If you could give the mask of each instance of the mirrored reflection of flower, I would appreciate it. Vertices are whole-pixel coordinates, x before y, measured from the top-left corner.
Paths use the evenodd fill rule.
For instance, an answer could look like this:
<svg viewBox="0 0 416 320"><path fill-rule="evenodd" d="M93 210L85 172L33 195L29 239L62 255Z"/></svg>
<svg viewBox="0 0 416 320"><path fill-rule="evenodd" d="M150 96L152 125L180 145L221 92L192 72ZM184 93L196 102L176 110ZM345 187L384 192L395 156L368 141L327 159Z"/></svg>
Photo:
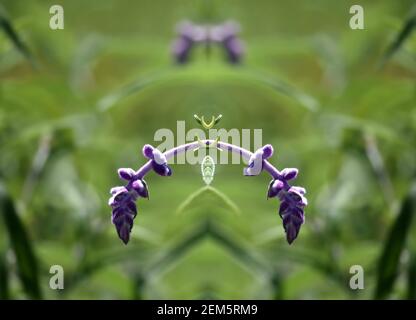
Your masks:
<svg viewBox="0 0 416 320"><path fill-rule="evenodd" d="M241 60L244 53L243 45L238 36L240 29L239 25L235 22L229 21L220 24L208 25L199 25L188 21L184 21L179 23L177 28L178 38L173 42L172 53L177 63L185 63L189 61L190 54L194 46L200 44L208 46L215 44L222 46L225 51L227 59L230 63L239 63Z"/></svg>
<svg viewBox="0 0 416 320"><path fill-rule="evenodd" d="M214 145L220 150L236 153L249 160L248 166L244 170L244 176L257 176L264 170L273 177L268 189L268 198L278 198L280 202L279 214L282 219L287 241L290 245L298 236L301 226L304 222L304 209L307 204L307 200L304 196L306 192L304 188L290 185L289 181L295 179L299 173L297 168L287 168L280 171L267 161L273 154L273 147L269 144L260 148L253 153L246 149L232 144L211 140L197 141L177 146L163 153L149 144L144 145L142 152L149 161L136 171L129 168L119 168L118 173L119 177L127 181L127 185L116 187L111 189L112 196L108 202L112 209L112 221L121 240L127 245L133 225L133 221L137 214L136 199L141 198L149 198L147 185L143 178L146 174L152 170L162 176L170 176L172 172L166 161L177 154L193 150L197 150L202 146L209 146ZM212 182L215 170L215 162L209 157L205 157L201 170L204 181L208 185Z"/></svg>

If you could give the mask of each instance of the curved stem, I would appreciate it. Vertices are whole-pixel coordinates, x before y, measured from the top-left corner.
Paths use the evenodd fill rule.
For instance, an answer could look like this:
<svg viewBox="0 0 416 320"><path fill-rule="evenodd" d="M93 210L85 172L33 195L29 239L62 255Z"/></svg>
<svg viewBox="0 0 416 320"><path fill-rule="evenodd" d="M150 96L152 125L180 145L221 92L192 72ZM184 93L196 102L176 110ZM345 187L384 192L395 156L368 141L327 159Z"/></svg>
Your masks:
<svg viewBox="0 0 416 320"><path fill-rule="evenodd" d="M168 160L176 155L189 151L196 150L201 147L201 142L206 145L208 147L213 144L216 144L216 147L221 150L236 153L246 160L249 160L253 153L248 150L238 146L220 141L218 142L214 140L203 140L194 142L193 142L176 147L166 151L164 154L167 160ZM275 179L283 180L283 179L278 169L274 167L271 163L266 160L263 160L263 170L267 172ZM148 172L152 170L152 160L150 160L136 171L136 178L142 179Z"/></svg>

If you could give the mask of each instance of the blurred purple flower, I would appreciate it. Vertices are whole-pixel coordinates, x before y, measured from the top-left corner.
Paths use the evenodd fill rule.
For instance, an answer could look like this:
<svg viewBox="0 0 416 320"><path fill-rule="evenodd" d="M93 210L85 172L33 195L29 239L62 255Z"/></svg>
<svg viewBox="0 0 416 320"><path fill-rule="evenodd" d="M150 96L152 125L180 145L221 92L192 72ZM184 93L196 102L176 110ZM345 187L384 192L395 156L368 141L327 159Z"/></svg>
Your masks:
<svg viewBox="0 0 416 320"><path fill-rule="evenodd" d="M212 25L199 25L188 21L184 21L179 24L177 29L178 37L173 43L172 52L175 59L178 63L184 63L188 61L191 50L195 44L204 44L208 46L211 43L216 43L222 45L227 54L228 60L231 63L237 63L241 61L244 51L242 42L238 38L238 34L240 29L237 23L229 21L222 24Z"/></svg>
<svg viewBox="0 0 416 320"><path fill-rule="evenodd" d="M179 24L177 28L178 38L174 41L173 45L172 50L173 55L178 63L184 63L188 61L190 52L193 47L195 43L202 42L207 38L205 34L206 32L205 28L192 23L188 21L184 21Z"/></svg>
<svg viewBox="0 0 416 320"><path fill-rule="evenodd" d="M229 62L234 63L239 63L243 55L244 51L242 43L237 36L240 31L240 28L238 24L232 21L228 21L222 24L213 26L210 29L210 41L222 44L227 53Z"/></svg>

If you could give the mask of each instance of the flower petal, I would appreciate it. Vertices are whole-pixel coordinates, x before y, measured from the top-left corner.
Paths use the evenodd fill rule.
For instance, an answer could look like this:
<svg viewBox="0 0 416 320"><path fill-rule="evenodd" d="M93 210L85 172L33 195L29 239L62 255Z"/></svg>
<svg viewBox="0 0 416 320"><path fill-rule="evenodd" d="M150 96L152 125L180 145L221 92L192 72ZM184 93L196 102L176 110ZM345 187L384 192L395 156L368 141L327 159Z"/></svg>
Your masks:
<svg viewBox="0 0 416 320"><path fill-rule="evenodd" d="M281 171L281 173L282 177L286 180L291 180L296 178L298 174L298 169L294 168L286 168Z"/></svg>
<svg viewBox="0 0 416 320"><path fill-rule="evenodd" d="M263 145L262 151L263 149L263 153L262 157L263 159L267 159L271 157L273 154L274 150L272 145L268 144L264 146Z"/></svg>
<svg viewBox="0 0 416 320"><path fill-rule="evenodd" d="M110 194L114 195L120 192L125 190L126 191L128 190L123 186L116 186L118 187L114 187L110 190Z"/></svg>
<svg viewBox="0 0 416 320"><path fill-rule="evenodd" d="M283 223L284 229L286 233L286 237L289 244L291 244L297 237L300 230L301 225L304 223L304 214L302 210L298 208L294 207L289 210L287 210L285 214L283 216Z"/></svg>
<svg viewBox="0 0 416 320"><path fill-rule="evenodd" d="M143 146L142 152L145 157L149 159L153 159L153 151L155 148L149 144L147 144Z"/></svg>
<svg viewBox="0 0 416 320"><path fill-rule="evenodd" d="M132 188L137 192L139 196L144 198L148 198L148 191L146 183L142 180L139 179L132 182Z"/></svg>
<svg viewBox="0 0 416 320"><path fill-rule="evenodd" d="M155 172L162 176L169 176L173 173L172 172L170 168L167 164L159 164L155 162L157 161L152 161L152 165Z"/></svg>
<svg viewBox="0 0 416 320"><path fill-rule="evenodd" d="M135 171L133 169L129 168L122 168L118 169L118 174L120 177L121 178L128 181L132 179L134 177L135 173Z"/></svg>
<svg viewBox="0 0 416 320"><path fill-rule="evenodd" d="M283 214L287 211L289 207L289 203L286 201L282 201L279 208L279 215L282 217Z"/></svg>
<svg viewBox="0 0 416 320"><path fill-rule="evenodd" d="M272 180L269 185L268 194L268 198L276 197L283 189L284 188L284 184L282 181L278 180Z"/></svg>
<svg viewBox="0 0 416 320"><path fill-rule="evenodd" d="M263 166L263 160L262 155L263 157L263 152L262 148L259 149L255 151L251 156L249 160L249 165L243 170L244 175L249 176L256 176L260 174L262 170Z"/></svg>
<svg viewBox="0 0 416 320"><path fill-rule="evenodd" d="M119 237L126 245L128 242L130 237L130 233L133 226L134 213L133 215L132 215L129 210L126 210L122 208L117 208L113 210L112 219L112 221L116 228Z"/></svg>
<svg viewBox="0 0 416 320"><path fill-rule="evenodd" d="M162 165L167 163L167 160L164 154L157 149L155 148L153 151L153 160L158 164Z"/></svg>
<svg viewBox="0 0 416 320"><path fill-rule="evenodd" d="M302 187L294 186L293 186L289 189L292 190L293 190L302 195L306 194L306 189Z"/></svg>

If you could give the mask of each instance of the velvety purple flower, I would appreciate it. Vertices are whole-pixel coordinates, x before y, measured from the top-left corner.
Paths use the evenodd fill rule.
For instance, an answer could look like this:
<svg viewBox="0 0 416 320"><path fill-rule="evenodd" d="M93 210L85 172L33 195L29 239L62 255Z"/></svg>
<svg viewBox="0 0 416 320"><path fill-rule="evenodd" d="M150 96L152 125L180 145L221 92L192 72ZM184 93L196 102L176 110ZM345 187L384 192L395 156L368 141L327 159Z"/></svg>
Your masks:
<svg viewBox="0 0 416 320"><path fill-rule="evenodd" d="M143 155L147 158L152 160L152 164L153 170L157 173L162 176L169 176L173 173L172 172L170 168L167 164L167 160L164 154L157 149L152 146L148 144L146 144L143 148Z"/></svg>
<svg viewBox="0 0 416 320"><path fill-rule="evenodd" d="M299 233L301 225L304 223L304 208L307 204L307 200L305 196L306 191L304 188L296 186L289 186L288 181L297 177L298 170L294 168L286 168L280 172L281 176L281 179L275 179L270 182L268 192L268 198L278 197L280 200L279 214L283 221L284 230L285 230L288 243L291 244L297 237Z"/></svg>
<svg viewBox="0 0 416 320"><path fill-rule="evenodd" d="M112 196L109 200L109 204L112 208L112 221L116 228L119 238L126 244L128 243L133 225L133 221L137 214L136 201L138 197L148 198L148 190L145 181L136 177L134 169L126 168L122 168L118 170L119 177L129 182L126 186L120 186L112 188L110 192Z"/></svg>
<svg viewBox="0 0 416 320"><path fill-rule="evenodd" d="M268 144L257 150L253 153L249 160L248 165L243 171L244 175L249 176L255 176L260 174L263 168L263 160L267 159L271 157L273 153L273 147L269 144Z"/></svg>
<svg viewBox="0 0 416 320"><path fill-rule="evenodd" d="M137 209L135 203L136 197L126 189L124 191L120 191L115 194L111 199L110 197L109 205L112 206L112 222L115 226L119 237L126 245L128 243L133 225L133 220L137 214Z"/></svg>

